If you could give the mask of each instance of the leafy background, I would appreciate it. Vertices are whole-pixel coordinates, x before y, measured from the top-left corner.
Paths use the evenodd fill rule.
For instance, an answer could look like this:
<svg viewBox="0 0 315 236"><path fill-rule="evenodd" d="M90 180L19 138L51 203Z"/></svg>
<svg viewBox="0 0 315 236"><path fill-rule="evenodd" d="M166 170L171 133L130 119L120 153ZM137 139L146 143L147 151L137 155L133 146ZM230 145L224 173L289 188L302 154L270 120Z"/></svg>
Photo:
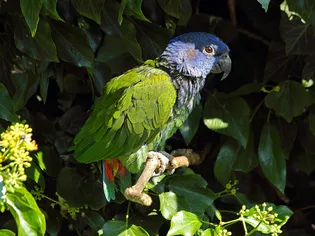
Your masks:
<svg viewBox="0 0 315 236"><path fill-rule="evenodd" d="M45 215L48 235L96 235L99 230L116 235L125 230L126 212L129 212L129 232L138 235L171 235L182 232L195 232L202 224L195 218L212 219L215 209L239 211L241 204L251 205L265 201L288 206L295 213L286 226L284 235L313 235L312 220L314 215L315 121L315 100L313 82L315 74L315 2L306 0L257 0L220 1L192 0L124 0L120 1L108 0L0 0L0 105L1 131L12 122L17 121L17 113L34 128L34 138L39 145L39 149L28 172L27 190L42 188L46 197L37 197L37 204ZM86 165L78 164L68 150L74 137L88 116L90 108L100 94L104 85L114 76L161 54L171 36L190 31L212 32L229 44L233 66L232 72L226 80L220 82L220 76L210 75L202 94L202 105L196 108L183 127L168 143L168 150L186 147L192 148L204 158L202 165L176 171L175 175L154 180L148 187L155 203L148 208L126 202L121 194L115 202L107 203L103 196L99 170L96 164ZM22 190L9 198L18 202L23 216L31 218L25 211L39 210L27 191ZM226 196L218 199L214 193L222 191L227 183L236 178L239 182L236 196ZM0 215L0 227L16 231L15 221L8 212ZM195 223L191 228L178 228L182 221ZM22 217L19 226L33 228ZM237 236L244 231L236 226L232 233ZM11 212L17 221L18 216L11 207ZM228 220L231 216L227 213L224 219ZM31 231L41 233L42 228ZM11 235L12 231L0 231Z"/></svg>

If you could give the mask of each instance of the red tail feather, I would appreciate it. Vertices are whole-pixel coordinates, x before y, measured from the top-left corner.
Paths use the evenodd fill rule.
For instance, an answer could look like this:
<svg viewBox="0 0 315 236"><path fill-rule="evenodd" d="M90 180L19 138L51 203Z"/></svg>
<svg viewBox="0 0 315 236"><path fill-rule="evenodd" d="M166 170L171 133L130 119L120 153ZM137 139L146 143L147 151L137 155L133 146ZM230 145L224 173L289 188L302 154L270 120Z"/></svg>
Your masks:
<svg viewBox="0 0 315 236"><path fill-rule="evenodd" d="M119 159L112 159L110 160L105 160L104 162L106 173L105 172L106 177L109 181L114 182L114 178L118 172L120 177L121 177L126 173L126 169L123 165Z"/></svg>

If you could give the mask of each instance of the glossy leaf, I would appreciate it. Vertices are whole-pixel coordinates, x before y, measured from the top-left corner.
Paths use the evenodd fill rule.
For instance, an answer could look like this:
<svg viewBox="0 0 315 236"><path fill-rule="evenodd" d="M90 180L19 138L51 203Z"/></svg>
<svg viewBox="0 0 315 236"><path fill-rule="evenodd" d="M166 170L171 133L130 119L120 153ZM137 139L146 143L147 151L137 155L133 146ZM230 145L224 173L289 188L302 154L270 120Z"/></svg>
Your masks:
<svg viewBox="0 0 315 236"><path fill-rule="evenodd" d="M163 28L157 25L144 22L137 21L136 20L135 25L137 32L137 39L138 39L142 49L143 57L144 60L151 59L153 59L159 56L164 50L165 49L170 37L171 37L171 32L165 28Z"/></svg>
<svg viewBox="0 0 315 236"><path fill-rule="evenodd" d="M125 19L121 26L121 29L123 41L122 43L123 43L129 52L137 61L142 62L142 51L140 45L137 40L136 35L136 31L135 27L130 21L126 20Z"/></svg>
<svg viewBox="0 0 315 236"><path fill-rule="evenodd" d="M8 121L15 122L19 119L18 118L14 111L14 108L12 100L10 96L7 91L6 87L1 83L0 84L0 118Z"/></svg>
<svg viewBox="0 0 315 236"><path fill-rule="evenodd" d="M84 193L81 187L82 182L82 178L77 169L69 167L64 167L60 172L58 176L57 183L57 191L59 195L67 201L68 201L71 206L78 207L83 206L85 201L84 194ZM77 197L77 196L81 196L82 197Z"/></svg>
<svg viewBox="0 0 315 236"><path fill-rule="evenodd" d="M15 236L16 235L13 231L6 229L1 229L0 232L0 236Z"/></svg>
<svg viewBox="0 0 315 236"><path fill-rule="evenodd" d="M221 98L214 96L209 96L204 108L204 122L207 127L212 130L222 134L227 135L234 138L239 141L244 148L246 148L248 140L249 132L249 120L250 110L245 100L239 97L227 98Z"/></svg>
<svg viewBox="0 0 315 236"><path fill-rule="evenodd" d="M281 116L289 122L291 122L293 118L300 115L304 110L306 106L310 104L310 95L302 85L294 81L287 80L279 84L280 91L274 91L268 94L265 98L265 103L267 107L275 111L277 115Z"/></svg>
<svg viewBox="0 0 315 236"><path fill-rule="evenodd" d="M93 180L89 180L87 181L82 183L81 185L82 191L86 200L87 205L93 210L98 210L105 206L106 202L106 198L105 200L103 189L103 185L99 182L97 182Z"/></svg>
<svg viewBox="0 0 315 236"><path fill-rule="evenodd" d="M285 188L286 180L286 163L284 153L281 146L280 138L279 133L275 127L271 123L266 123L263 128L260 138L259 144L259 148L258 152L260 165L266 178L283 193Z"/></svg>
<svg viewBox="0 0 315 236"><path fill-rule="evenodd" d="M100 14L105 2L105 0L96 0L92 1L88 0L71 0L72 3L74 7L80 14L89 18L95 21L96 23L101 24L101 18Z"/></svg>
<svg viewBox="0 0 315 236"><path fill-rule="evenodd" d="M158 0L158 2L161 7L165 12L171 16L175 17L175 18L179 19L178 25L186 25L190 18L192 14L192 9L191 2L188 0Z"/></svg>
<svg viewBox="0 0 315 236"><path fill-rule="evenodd" d="M262 7L265 11L266 12L267 12L270 1L271 0L257 0L261 5Z"/></svg>
<svg viewBox="0 0 315 236"><path fill-rule="evenodd" d="M315 56L310 56L306 58L306 62L302 72L302 79L307 82L311 82L313 85L315 81Z"/></svg>
<svg viewBox="0 0 315 236"><path fill-rule="evenodd" d="M233 170L236 171L248 172L250 171L258 165L258 157L256 152L255 151L254 146L253 135L251 132L249 139L246 149L241 148L237 154L237 157L234 163Z"/></svg>
<svg viewBox="0 0 315 236"><path fill-rule="evenodd" d="M44 190L45 188L45 179L43 173L38 166L34 163L32 163L31 167L26 169L26 175L36 183Z"/></svg>
<svg viewBox="0 0 315 236"><path fill-rule="evenodd" d="M104 224L102 229L103 233L103 234L114 235L118 235L124 231L126 226L125 222L118 220L109 220Z"/></svg>
<svg viewBox="0 0 315 236"><path fill-rule="evenodd" d="M309 55L314 54L315 50L315 46L313 42L314 42L315 38L314 30L312 25L302 23L300 19L296 16L293 20L289 20L287 16L283 13L282 15L280 27L281 36L285 42L285 49L287 55L302 55L300 54Z"/></svg>
<svg viewBox="0 0 315 236"><path fill-rule="evenodd" d="M59 15L56 8L57 8L57 1L59 0L42 0L43 2L43 9L41 10L46 10L48 12L49 16L55 19L56 20L63 21L63 20Z"/></svg>
<svg viewBox="0 0 315 236"><path fill-rule="evenodd" d="M59 58L65 61L73 63L79 67L91 67L93 63L94 59L93 51L88 42L85 32L79 28L69 24L62 22L57 22L55 21L51 23L52 37L57 47Z"/></svg>
<svg viewBox="0 0 315 236"><path fill-rule="evenodd" d="M160 210L163 217L168 220L172 220L171 219L175 214L181 210L189 209L189 207L187 203L183 197L181 196L179 196L172 192L164 192L160 194L159 193L160 206Z"/></svg>
<svg viewBox="0 0 315 236"><path fill-rule="evenodd" d="M226 185L229 181L233 180L232 172L233 168L233 166L237 158L237 156L241 148L239 144L234 140L229 140L225 143L224 143L220 150L215 163L214 169L214 173L217 179L224 185Z"/></svg>
<svg viewBox="0 0 315 236"><path fill-rule="evenodd" d="M130 11L132 15L140 20L146 21L150 22L149 21L145 16L142 11L142 4L143 0L126 0L126 9ZM124 1L125 0L121 1L124 2Z"/></svg>
<svg viewBox="0 0 315 236"><path fill-rule="evenodd" d="M10 207L10 211L14 218L17 224L19 235L44 235L46 229L46 225L45 218L43 214L40 210L34 198L24 187L16 188L14 193L7 193L7 203Z"/></svg>
<svg viewBox="0 0 315 236"><path fill-rule="evenodd" d="M149 236L148 232L140 226L132 225L128 228L128 229L120 233L118 236L124 236L126 235L130 236L128 235L135 236Z"/></svg>
<svg viewBox="0 0 315 236"><path fill-rule="evenodd" d="M196 215L192 213L185 211L180 211L172 217L171 224L169 231L168 230L167 236L175 235L179 235L190 236L195 234L197 230L201 227L202 224Z"/></svg>
<svg viewBox="0 0 315 236"><path fill-rule="evenodd" d="M34 37L36 33L37 27L39 20L39 14L42 7L42 1L44 0L20 0L20 5L23 15L28 26L30 30L32 37Z"/></svg>
<svg viewBox="0 0 315 236"><path fill-rule="evenodd" d="M22 19L18 18L16 21L14 36L16 47L21 51L29 55L33 58L37 60L46 61L51 61L58 62L57 54L57 50L55 45L51 37L51 32L50 25L46 22L44 20L40 20L37 31L35 37L32 37L27 27Z"/></svg>
<svg viewBox="0 0 315 236"><path fill-rule="evenodd" d="M315 169L315 156L314 154L306 153L308 152L304 152L299 156L298 161L298 170L308 175L310 175Z"/></svg>
<svg viewBox="0 0 315 236"><path fill-rule="evenodd" d="M26 103L31 96L36 92L40 77L30 72L28 73L20 73L14 74L11 76L11 80L14 85L15 89L15 93L13 97L13 101L14 105L16 111L20 110Z"/></svg>
<svg viewBox="0 0 315 236"><path fill-rule="evenodd" d="M180 128L180 131L183 137L186 144L187 145L189 145L196 133L198 129L200 121L202 114L202 109L203 111L201 104L198 104L193 110L184 123Z"/></svg>
<svg viewBox="0 0 315 236"><path fill-rule="evenodd" d="M210 189L206 188L207 183L200 175L192 174L180 176L173 176L169 181L169 189L177 195L184 197L190 207L190 211L198 214L202 214L213 202L217 198L214 194ZM195 200L198 199L198 201Z"/></svg>

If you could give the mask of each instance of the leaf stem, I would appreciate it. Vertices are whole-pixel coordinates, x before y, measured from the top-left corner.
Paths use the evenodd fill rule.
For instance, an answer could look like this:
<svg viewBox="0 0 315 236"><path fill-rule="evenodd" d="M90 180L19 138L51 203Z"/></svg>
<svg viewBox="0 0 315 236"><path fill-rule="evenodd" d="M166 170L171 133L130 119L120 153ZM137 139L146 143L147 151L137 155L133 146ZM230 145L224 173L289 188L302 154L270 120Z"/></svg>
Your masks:
<svg viewBox="0 0 315 236"><path fill-rule="evenodd" d="M249 123L251 123L254 117L259 109L263 103L265 99L266 98L262 99L262 100L256 107L250 119Z"/></svg>
<svg viewBox="0 0 315 236"><path fill-rule="evenodd" d="M126 215L126 224L125 225L127 231L128 228L129 214L130 210L130 201L128 201L128 205Z"/></svg>
<svg viewBox="0 0 315 236"><path fill-rule="evenodd" d="M240 217L242 222L245 234L246 236L248 233L247 228L243 215L240 216L242 217Z"/></svg>
<svg viewBox="0 0 315 236"><path fill-rule="evenodd" d="M244 235L249 236L252 234L257 231L257 229L261 223L260 221L259 224L247 234Z"/></svg>

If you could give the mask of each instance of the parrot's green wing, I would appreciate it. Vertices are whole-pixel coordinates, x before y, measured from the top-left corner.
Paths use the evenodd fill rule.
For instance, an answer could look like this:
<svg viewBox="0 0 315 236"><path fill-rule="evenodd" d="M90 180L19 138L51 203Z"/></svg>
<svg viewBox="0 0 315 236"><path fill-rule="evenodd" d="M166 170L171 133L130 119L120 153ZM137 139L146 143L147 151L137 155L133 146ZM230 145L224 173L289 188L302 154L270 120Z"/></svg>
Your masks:
<svg viewBox="0 0 315 236"><path fill-rule="evenodd" d="M128 71L122 75L111 80L104 89L104 93L95 104L93 113L74 140L76 146L75 153L76 159L81 162L87 163L105 159L116 158L129 155L133 152L137 151L143 144L150 143L163 128L170 117L172 109L176 100L176 91L167 73L161 70L145 65Z"/></svg>

